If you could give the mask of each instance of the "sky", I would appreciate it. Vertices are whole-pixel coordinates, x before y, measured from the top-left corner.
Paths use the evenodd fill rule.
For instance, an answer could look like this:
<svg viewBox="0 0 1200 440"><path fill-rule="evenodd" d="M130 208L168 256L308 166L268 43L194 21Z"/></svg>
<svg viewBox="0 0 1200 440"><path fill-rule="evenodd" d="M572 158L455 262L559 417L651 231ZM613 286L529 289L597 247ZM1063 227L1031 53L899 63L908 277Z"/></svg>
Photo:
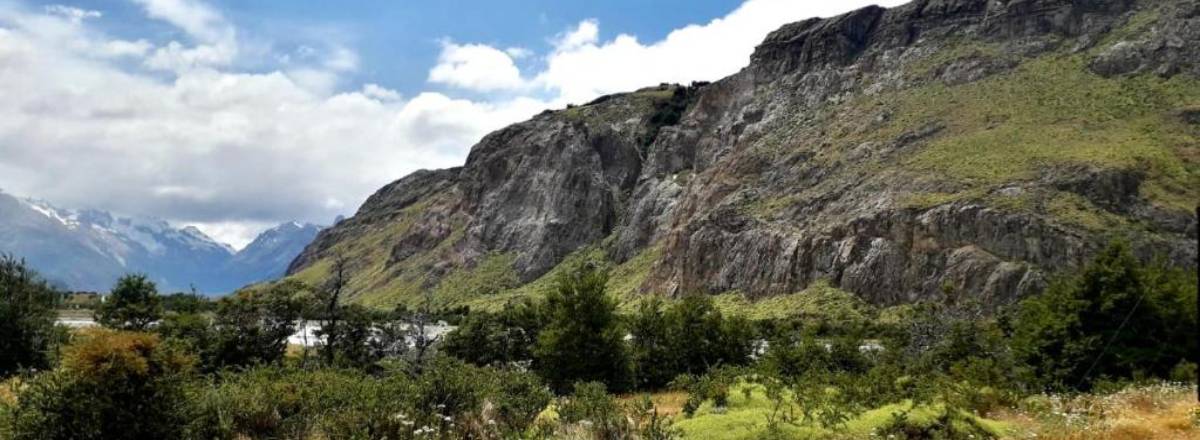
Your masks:
<svg viewBox="0 0 1200 440"><path fill-rule="evenodd" d="M462 165L470 147L485 134L543 111L664 82L715 80L740 70L766 34L786 23L816 16L831 16L871 4L894 6L903 0L819 0L614 0L430 1L365 0L349 2L317 0L112 0L66 1L0 0L0 191L48 200L62 207L102 209L126 215L162 218L178 226L191 225L240 249L260 231L288 220L330 225L337 215L351 215L376 189L415 170Z"/></svg>

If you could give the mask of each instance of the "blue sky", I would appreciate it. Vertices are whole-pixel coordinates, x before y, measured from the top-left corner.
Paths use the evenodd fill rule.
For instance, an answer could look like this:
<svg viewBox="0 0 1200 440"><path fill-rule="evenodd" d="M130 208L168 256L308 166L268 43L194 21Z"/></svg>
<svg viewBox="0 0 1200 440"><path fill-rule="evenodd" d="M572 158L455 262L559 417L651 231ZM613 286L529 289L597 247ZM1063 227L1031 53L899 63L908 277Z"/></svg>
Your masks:
<svg viewBox="0 0 1200 440"><path fill-rule="evenodd" d="M162 218L178 225L194 225L218 239L239 247L273 224L295 220L327 224L337 215L350 215L374 190L416 169L460 166L471 146L485 134L543 111L657 83L721 79L745 66L755 45L780 25L816 16L830 16L874 3L893 6L902 0L587 1L509 1L87 0L0 0L0 109L0 191L45 199L65 207L103 209L126 215Z"/></svg>
<svg viewBox="0 0 1200 440"><path fill-rule="evenodd" d="M353 1L277 0L233 1L208 1L213 8L222 12L246 38L269 42L276 50L289 51L303 46L318 47L331 41L353 48L362 59L363 67L345 79L351 84L374 83L408 95L430 89L455 92L451 87L428 87L425 77L441 51L441 41L482 43L501 48L518 47L541 53L552 48L552 37L586 19L593 19L603 24L601 39L623 33L634 35L645 41L660 40L673 30L694 23L702 23L729 13L740 5L741 1L721 0L692 1L672 0L647 1L619 0L601 2L587 1L412 1L378 0ZM184 32L166 23L147 20L141 6L128 0L90 0L72 5L83 9L101 11L104 19L95 21L95 26L117 37L165 42L186 37ZM29 2L33 8L72 4L57 0ZM269 71L275 63L258 64L248 60L245 67L250 70ZM533 68L538 60L530 58L522 61L523 67Z"/></svg>

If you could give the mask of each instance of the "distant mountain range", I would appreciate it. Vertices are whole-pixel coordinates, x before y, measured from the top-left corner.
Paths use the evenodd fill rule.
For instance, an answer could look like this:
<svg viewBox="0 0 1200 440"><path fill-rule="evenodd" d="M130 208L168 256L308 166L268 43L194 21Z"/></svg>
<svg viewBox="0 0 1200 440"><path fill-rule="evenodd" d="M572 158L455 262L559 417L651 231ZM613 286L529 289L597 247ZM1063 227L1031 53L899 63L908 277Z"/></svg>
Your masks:
<svg viewBox="0 0 1200 440"><path fill-rule="evenodd" d="M60 208L41 200L21 198L0 192L0 253L8 253L23 258L51 282L65 289L85 291L107 291L120 275L133 272L149 274L163 292L195 290L207 294L226 293L251 283L277 278L283 274L291 261L321 230L321 226L288 222L266 231L240 251L212 239L195 227L176 228L164 221L156 219L119 217L107 212L93 209L77 210Z"/></svg>

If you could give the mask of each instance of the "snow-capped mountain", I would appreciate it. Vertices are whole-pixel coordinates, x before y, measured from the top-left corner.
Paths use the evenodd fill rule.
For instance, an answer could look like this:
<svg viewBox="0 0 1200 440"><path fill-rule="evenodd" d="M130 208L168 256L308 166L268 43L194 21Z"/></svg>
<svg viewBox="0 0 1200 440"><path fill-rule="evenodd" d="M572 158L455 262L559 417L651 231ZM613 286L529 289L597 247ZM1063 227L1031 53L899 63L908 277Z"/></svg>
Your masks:
<svg viewBox="0 0 1200 440"><path fill-rule="evenodd" d="M287 222L263 232L244 248L235 254L228 264L227 272L243 285L253 282L281 277L290 263L316 236L323 228L312 224L293 222Z"/></svg>
<svg viewBox="0 0 1200 440"><path fill-rule="evenodd" d="M267 231L240 252L209 237L195 227L176 228L163 220L121 217L100 210L76 210L60 208L41 200L19 198L0 192L0 252L9 253L25 259L51 281L73 290L107 291L121 274L133 272L148 273L163 291L189 290L192 286L203 293L225 293L250 283L277 277L284 272L288 264L320 230L318 226L287 223Z"/></svg>

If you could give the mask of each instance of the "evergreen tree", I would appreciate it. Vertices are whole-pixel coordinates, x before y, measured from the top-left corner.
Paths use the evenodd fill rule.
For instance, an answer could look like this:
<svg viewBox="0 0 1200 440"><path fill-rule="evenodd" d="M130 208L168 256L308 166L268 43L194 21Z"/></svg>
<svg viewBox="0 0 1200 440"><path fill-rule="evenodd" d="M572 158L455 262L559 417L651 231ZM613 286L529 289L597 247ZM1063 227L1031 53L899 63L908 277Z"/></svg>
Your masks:
<svg viewBox="0 0 1200 440"><path fill-rule="evenodd" d="M534 352L536 368L552 388L559 392L569 391L575 382L599 381L607 384L608 388L617 391L628 389L630 382L630 368L624 338L616 311L616 301L606 293L607 273L594 265L585 263L558 275L554 290L547 295L546 304L547 323L539 335Z"/></svg>

